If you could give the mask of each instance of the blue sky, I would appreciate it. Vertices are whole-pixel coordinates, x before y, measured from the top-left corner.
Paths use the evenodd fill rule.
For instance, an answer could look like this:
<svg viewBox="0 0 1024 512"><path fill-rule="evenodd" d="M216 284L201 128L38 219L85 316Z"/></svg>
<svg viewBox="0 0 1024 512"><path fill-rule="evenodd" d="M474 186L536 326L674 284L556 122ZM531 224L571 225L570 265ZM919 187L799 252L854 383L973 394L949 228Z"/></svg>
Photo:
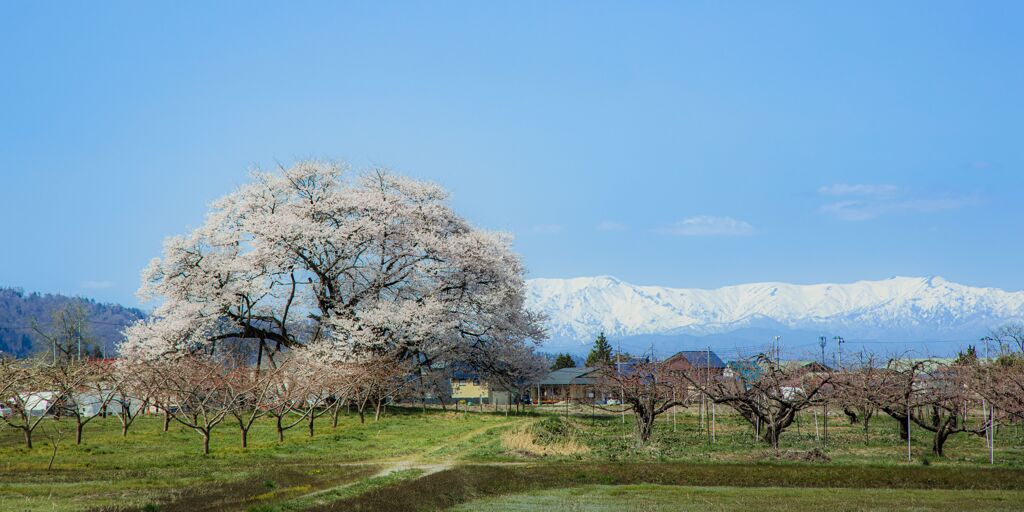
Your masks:
<svg viewBox="0 0 1024 512"><path fill-rule="evenodd" d="M7 3L0 7L0 160L1 284L135 304L139 270L160 251L161 239L201 223L209 202L245 182L248 168L311 157L347 160L356 167L383 166L444 185L456 209L479 226L513 232L532 277L610 274L640 284L707 288L752 281L839 282L903 275L938 275L967 284L1024 290L1021 268L1024 170L1024 38L1018 30L1024 7L1020 2L677 2L663 3L531 2L500 6L485 2L395 3L215 3L104 3L100 5Z"/></svg>

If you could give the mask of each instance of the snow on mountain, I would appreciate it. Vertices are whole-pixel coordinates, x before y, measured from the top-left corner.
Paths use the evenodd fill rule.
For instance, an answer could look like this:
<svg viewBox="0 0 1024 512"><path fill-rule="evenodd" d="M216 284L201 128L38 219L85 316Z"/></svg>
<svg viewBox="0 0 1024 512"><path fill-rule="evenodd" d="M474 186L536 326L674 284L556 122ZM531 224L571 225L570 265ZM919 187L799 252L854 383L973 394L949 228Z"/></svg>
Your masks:
<svg viewBox="0 0 1024 512"><path fill-rule="evenodd" d="M1000 289L971 287L951 282L939 277L895 277L886 280L836 284L797 285L782 283L753 283L708 290L633 285L609 276L565 279L533 279L528 281L528 306L549 316L549 331L553 340L572 340L588 344L600 330L611 336L664 335L686 334L700 336L753 328L772 328L840 332L844 335L878 339L907 337L922 340L945 336L969 336L973 339L1003 322L1024 319L1024 292L1008 292Z"/></svg>

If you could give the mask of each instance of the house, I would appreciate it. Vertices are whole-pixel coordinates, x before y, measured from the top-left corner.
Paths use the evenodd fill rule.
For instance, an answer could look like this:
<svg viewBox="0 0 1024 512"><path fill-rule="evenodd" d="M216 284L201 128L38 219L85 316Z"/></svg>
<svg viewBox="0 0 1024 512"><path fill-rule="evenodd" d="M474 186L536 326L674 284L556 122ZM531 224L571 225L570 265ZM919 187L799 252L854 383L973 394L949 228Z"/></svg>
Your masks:
<svg viewBox="0 0 1024 512"><path fill-rule="evenodd" d="M763 371L760 365L755 362L748 360L737 360L728 362L723 372L723 377L733 379L740 379L744 381L753 381L759 378Z"/></svg>
<svg viewBox="0 0 1024 512"><path fill-rule="evenodd" d="M781 367L788 372L794 374L802 376L822 376L830 374L835 370L829 366L816 361L810 360L793 360L781 363Z"/></svg>
<svg viewBox="0 0 1024 512"><path fill-rule="evenodd" d="M19 400L23 405L29 416L41 416L51 414L56 406L60 398L59 393L48 391L40 391L19 395Z"/></svg>
<svg viewBox="0 0 1024 512"><path fill-rule="evenodd" d="M77 396L77 406L80 414L84 416L92 416L100 414L108 415L121 415L127 412L131 417L143 411L144 400L134 399L130 400L124 403L118 400L113 399L113 390L109 389L104 389L100 391L92 391L81 393ZM153 407L150 407L150 412L155 413L158 411Z"/></svg>
<svg viewBox="0 0 1024 512"><path fill-rule="evenodd" d="M590 401L596 399L603 401L605 397L600 395L597 389L599 368L593 367L586 367L582 368L564 368L552 371L538 384L538 397L541 403L555 403L568 401Z"/></svg>
<svg viewBox="0 0 1024 512"><path fill-rule="evenodd" d="M727 368L727 366L719 357L715 352L708 350L700 351L681 351L668 358L665 362L673 371L692 372L695 370L702 375L719 376L723 375Z"/></svg>
<svg viewBox="0 0 1024 512"><path fill-rule="evenodd" d="M512 399L512 392L501 388L481 379L478 373L458 369L452 371L450 380L451 384L451 397L455 402L462 401L470 405L477 404L509 405Z"/></svg>

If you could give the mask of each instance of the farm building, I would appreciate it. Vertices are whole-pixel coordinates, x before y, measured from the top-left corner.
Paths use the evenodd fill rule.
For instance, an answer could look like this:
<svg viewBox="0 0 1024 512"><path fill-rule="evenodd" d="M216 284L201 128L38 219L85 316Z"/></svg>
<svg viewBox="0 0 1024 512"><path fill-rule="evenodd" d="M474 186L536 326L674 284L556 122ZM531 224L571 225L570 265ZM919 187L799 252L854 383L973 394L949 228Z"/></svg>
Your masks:
<svg viewBox="0 0 1024 512"><path fill-rule="evenodd" d="M40 391L20 395L20 400L29 416L43 416L51 413L53 408L56 406L60 396L57 392L45 391Z"/></svg>
<svg viewBox="0 0 1024 512"><path fill-rule="evenodd" d="M508 405L513 394L507 390L499 389L493 385L481 379L477 373L457 370L451 373L451 397L455 402L462 401L468 404L479 404Z"/></svg>
<svg viewBox="0 0 1024 512"><path fill-rule="evenodd" d="M712 376L722 376L727 366L714 351L706 350L700 351L681 351L668 358L666 362L674 371L691 371L696 370L703 374L706 373Z"/></svg>
<svg viewBox="0 0 1024 512"><path fill-rule="evenodd" d="M723 372L723 377L730 378L741 379L747 381L755 380L761 376L762 372L761 367L754 362L747 360L738 360L729 362Z"/></svg>
<svg viewBox="0 0 1024 512"><path fill-rule="evenodd" d="M588 401L598 398L599 400L603 398L597 396L597 368L583 367L585 368L564 368L553 371L538 384L540 403L558 403L566 400L575 401Z"/></svg>

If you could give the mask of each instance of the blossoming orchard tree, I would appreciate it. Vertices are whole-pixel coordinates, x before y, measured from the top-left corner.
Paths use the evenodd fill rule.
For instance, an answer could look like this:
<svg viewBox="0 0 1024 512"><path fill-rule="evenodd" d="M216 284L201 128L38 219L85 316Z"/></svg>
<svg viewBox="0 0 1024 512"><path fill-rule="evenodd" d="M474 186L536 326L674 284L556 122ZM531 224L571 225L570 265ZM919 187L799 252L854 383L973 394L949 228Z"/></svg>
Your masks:
<svg viewBox="0 0 1024 512"><path fill-rule="evenodd" d="M247 353L257 365L277 365L282 352L304 346L327 362L382 355L423 364L441 358L453 358L481 351L492 354L494 345L526 345L545 336L540 317L524 308L525 286L521 261L511 250L509 236L476 229L446 205L446 192L438 186L381 171L356 174L337 164L306 161L274 173L253 172L252 182L215 202L203 225L189 234L166 239L162 258L154 259L143 272L140 298L160 300L153 316L128 328L120 353L146 359L175 354L218 352L218 346Z"/></svg>

